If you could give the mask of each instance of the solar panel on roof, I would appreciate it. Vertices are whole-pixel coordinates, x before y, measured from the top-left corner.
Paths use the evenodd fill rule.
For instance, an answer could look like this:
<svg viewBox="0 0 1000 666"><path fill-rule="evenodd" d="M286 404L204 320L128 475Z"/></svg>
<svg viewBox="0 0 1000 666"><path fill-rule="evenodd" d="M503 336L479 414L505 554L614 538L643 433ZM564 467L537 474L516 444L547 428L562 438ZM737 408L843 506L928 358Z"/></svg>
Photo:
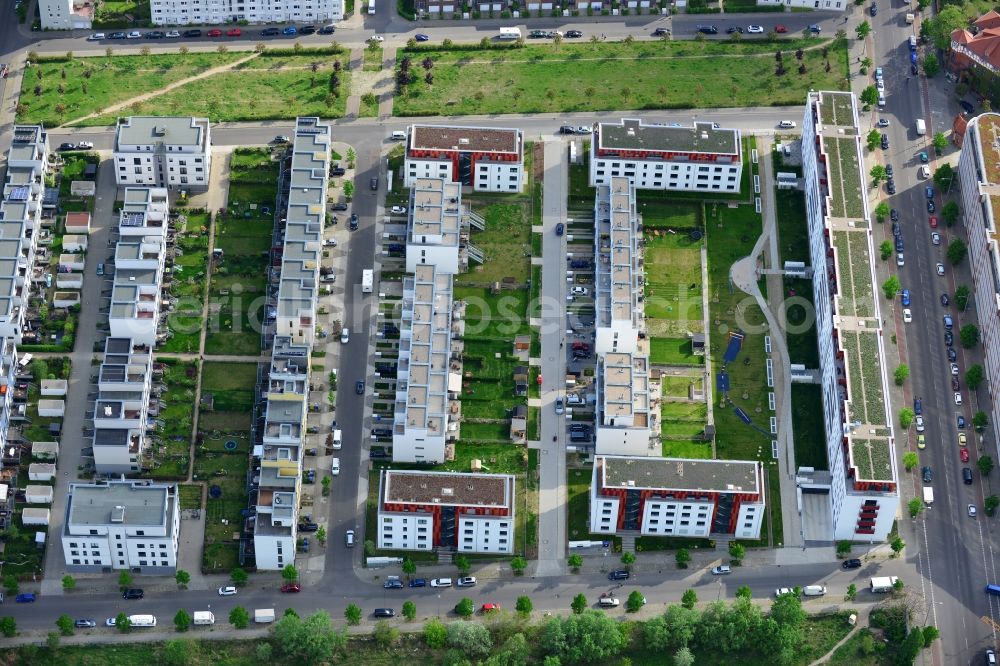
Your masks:
<svg viewBox="0 0 1000 666"><path fill-rule="evenodd" d="M27 201L30 195L30 187L26 186L16 186L11 189L7 199L11 201L16 201L20 202Z"/></svg>
<svg viewBox="0 0 1000 666"><path fill-rule="evenodd" d="M124 213L122 217L121 226L142 226L144 222L144 214L140 212L134 212L132 213Z"/></svg>

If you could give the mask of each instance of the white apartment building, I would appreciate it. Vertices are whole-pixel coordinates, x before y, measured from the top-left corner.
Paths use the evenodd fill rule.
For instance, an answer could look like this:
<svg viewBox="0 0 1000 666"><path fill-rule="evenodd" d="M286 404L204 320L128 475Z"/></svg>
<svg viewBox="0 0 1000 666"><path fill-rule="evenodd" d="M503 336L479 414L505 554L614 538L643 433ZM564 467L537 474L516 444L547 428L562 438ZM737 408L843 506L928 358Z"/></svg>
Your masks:
<svg viewBox="0 0 1000 666"><path fill-rule="evenodd" d="M410 199L406 251L406 271L412 274L418 265L433 265L441 272L456 275L460 268L460 235L462 219L461 206L461 185L440 177L421 177L413 180L410 186Z"/></svg>
<svg viewBox="0 0 1000 666"><path fill-rule="evenodd" d="M124 200L119 219L119 239L115 252L115 267L109 316L110 336L118 338L132 339L133 344L151 347L157 343L157 335L161 314L161 287L165 261L165 249L169 208L167 190L162 188L128 187L125 191Z"/></svg>
<svg viewBox="0 0 1000 666"><path fill-rule="evenodd" d="M756 461L718 460L605 456L597 455L593 468L590 495L590 532L597 534L631 533L652 536L706 538L714 534L743 539L759 539L765 511L765 484L761 463Z"/></svg>
<svg viewBox="0 0 1000 666"><path fill-rule="evenodd" d="M974 284L973 294L983 350L986 382L990 394L992 409L989 418L990 424L1000 424L1000 251L997 232L1000 219L1000 152L995 141L1000 134L1000 114L984 113L969 120L958 166L958 185L960 189L963 218L969 241L969 258Z"/></svg>
<svg viewBox="0 0 1000 666"><path fill-rule="evenodd" d="M672 127L655 124L648 125L637 119L624 119L619 123L599 123L595 125L590 151L589 182L591 186L610 183L613 177L622 176L631 179L637 189L719 192L739 192L742 172L741 139L740 130L717 128L710 122L696 122L693 127Z"/></svg>
<svg viewBox="0 0 1000 666"><path fill-rule="evenodd" d="M232 22L245 22L253 24L266 23L316 23L342 20L344 15L343 0L150 0L151 23L159 26L188 25L211 25Z"/></svg>
<svg viewBox="0 0 1000 666"><path fill-rule="evenodd" d="M596 454L604 455L659 456L661 451L659 443L651 441L652 427L656 414L651 408L649 385L649 360L647 355L621 352L598 354L597 383Z"/></svg>
<svg viewBox="0 0 1000 666"><path fill-rule="evenodd" d="M514 548L515 504L515 479L514 475L393 470L383 469L380 476L377 522L377 545L378 549L411 550L453 549L462 553L512 553Z"/></svg>
<svg viewBox="0 0 1000 666"><path fill-rule="evenodd" d="M104 358L99 369L97 383L98 393L94 403L94 433L91 441L96 473L101 474L135 474L141 470L143 453L146 448L146 433L152 400L151 395L152 371L151 347L135 344L129 339L110 337L105 340Z"/></svg>
<svg viewBox="0 0 1000 666"><path fill-rule="evenodd" d="M91 0L39 0L38 7L42 30L59 30L90 29L92 25L92 20L95 2Z"/></svg>
<svg viewBox="0 0 1000 666"><path fill-rule="evenodd" d="M641 219L636 210L635 188L630 179L620 176L612 178L608 185L598 185L595 200L595 269L594 292L595 320L595 351L598 355L613 352L635 353L639 351L639 335L644 329L643 284L642 256L639 242L641 238Z"/></svg>
<svg viewBox="0 0 1000 666"><path fill-rule="evenodd" d="M144 186L193 191L208 189L211 161L211 147L210 124L208 118L156 116L134 116L118 120L113 157L117 184L121 186Z"/></svg>
<svg viewBox="0 0 1000 666"><path fill-rule="evenodd" d="M418 178L440 178L472 188L476 191L503 192L520 192L526 183L523 171L523 133L518 129L425 125L414 124L408 128L404 166L404 185L411 188Z"/></svg>
<svg viewBox="0 0 1000 666"><path fill-rule="evenodd" d="M833 535L816 535L812 538L874 542L887 538L900 503L892 418L890 414L880 300L871 234L872 222L865 193L841 187L849 172L856 182L865 182L867 176L855 95L843 92L810 92L802 124L802 157L811 259L814 272L813 285L827 454L831 479L828 486L801 480L798 485L812 493L828 493Z"/></svg>
<svg viewBox="0 0 1000 666"><path fill-rule="evenodd" d="M801 8L814 10L831 11L842 11L847 9L852 5L846 0L757 0L757 6L780 6L793 8Z"/></svg>
<svg viewBox="0 0 1000 666"><path fill-rule="evenodd" d="M66 567L71 572L102 572L114 570L135 570L144 574L172 574L176 569L180 517L179 496L176 484L164 484L147 481L113 481L98 484L70 483L63 532L61 537Z"/></svg>
<svg viewBox="0 0 1000 666"><path fill-rule="evenodd" d="M442 463L445 459L445 446L448 435L449 382L451 361L451 315L453 291L453 276L430 265L421 265L403 279L403 298L397 371L395 411L393 429L393 462Z"/></svg>

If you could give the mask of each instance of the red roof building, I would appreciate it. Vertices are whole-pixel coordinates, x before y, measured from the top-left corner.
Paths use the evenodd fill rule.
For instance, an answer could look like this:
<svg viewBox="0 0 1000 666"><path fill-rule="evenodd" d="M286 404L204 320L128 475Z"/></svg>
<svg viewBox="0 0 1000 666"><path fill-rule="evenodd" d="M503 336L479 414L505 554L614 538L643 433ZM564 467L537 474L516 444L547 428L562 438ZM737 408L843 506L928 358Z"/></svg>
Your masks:
<svg viewBox="0 0 1000 666"><path fill-rule="evenodd" d="M974 65L979 65L995 73L1000 71L1000 14L996 10L992 10L973 22L973 30L967 29L956 29L951 36L951 46L948 56L949 63L952 69L957 72L963 71Z"/></svg>

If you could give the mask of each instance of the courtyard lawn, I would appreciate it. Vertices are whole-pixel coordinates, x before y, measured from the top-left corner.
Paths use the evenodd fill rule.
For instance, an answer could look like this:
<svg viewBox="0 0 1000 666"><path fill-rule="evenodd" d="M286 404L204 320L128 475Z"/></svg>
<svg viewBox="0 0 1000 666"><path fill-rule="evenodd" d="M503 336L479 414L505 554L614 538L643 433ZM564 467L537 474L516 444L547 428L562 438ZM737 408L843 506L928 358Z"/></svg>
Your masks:
<svg viewBox="0 0 1000 666"><path fill-rule="evenodd" d="M699 436L704 430L707 418L707 406L703 403L663 402L660 407L661 423L661 433L664 439L690 439Z"/></svg>
<svg viewBox="0 0 1000 666"><path fill-rule="evenodd" d="M514 335L529 333L528 321L526 317L529 293L526 289L505 289L496 294L491 294L489 289L460 286L456 285L454 291L454 301L465 300L467 304L465 323L465 335L467 339L474 337L508 341L506 352L512 351Z"/></svg>
<svg viewBox="0 0 1000 666"><path fill-rule="evenodd" d="M650 361L656 365L704 365L704 356L692 354L692 343L690 339L684 338L652 337L650 341Z"/></svg>
<svg viewBox="0 0 1000 666"><path fill-rule="evenodd" d="M647 319L660 320L648 323L651 334L655 336L680 337L689 331L699 332L703 331L703 309L700 241L693 241L685 234L665 234L658 230L648 230L644 236L646 244L645 253L646 276L645 283L645 310Z"/></svg>
<svg viewBox="0 0 1000 666"><path fill-rule="evenodd" d="M689 439L683 439L675 440L663 439L661 449L661 456L666 457L692 459L712 459L712 448L710 442L702 442Z"/></svg>
<svg viewBox="0 0 1000 666"><path fill-rule="evenodd" d="M17 123L42 123L47 127L54 127L140 95L161 89L174 82L194 76L201 72L244 57L245 53L190 53L182 54L139 56L103 56L66 58L62 57L44 58L34 63L25 74L17 114ZM116 120L110 117L105 124L112 124ZM34 94L39 86L41 94Z"/></svg>
<svg viewBox="0 0 1000 666"><path fill-rule="evenodd" d="M220 412L248 412L252 411L254 391L257 377L257 363L226 363L206 362L203 367L201 388L203 399L206 393L212 394L214 401L214 410Z"/></svg>
<svg viewBox="0 0 1000 666"><path fill-rule="evenodd" d="M167 317L167 325L173 335L159 348L165 352L193 353L198 351L203 323L202 315L207 274L208 252L208 214L201 212L187 212L185 224L179 225L176 242L177 254L174 261L171 295L178 299L176 307Z"/></svg>
<svg viewBox="0 0 1000 666"><path fill-rule="evenodd" d="M433 83L429 86L420 75L394 101L395 116L507 113L586 112L614 109L706 108L799 105L809 90L842 90L847 78L846 40L833 41L813 39L782 41L780 47L786 54L786 72L780 76L775 73L775 43L752 40L735 43L728 41L618 42L531 45L515 49L494 48L452 51L436 46L405 49L416 63L428 57L433 61ZM800 75L794 52L803 47L805 73ZM824 46L829 48L828 58L823 56Z"/></svg>
<svg viewBox="0 0 1000 666"><path fill-rule="evenodd" d="M812 384L793 383L791 387L792 415L796 466L808 466L820 470L825 470L829 468L825 446L826 441L823 420L819 415L823 413L822 403L821 386Z"/></svg>
<svg viewBox="0 0 1000 666"><path fill-rule="evenodd" d="M455 285L489 287L495 283L512 280L515 285L527 285L529 278L530 258L531 254L530 201L525 200L508 203L490 203L484 207L477 206L475 201L471 201L475 211L485 219L486 230L471 229L470 243L484 252L487 261L481 265L472 263L469 271L455 277Z"/></svg>
<svg viewBox="0 0 1000 666"><path fill-rule="evenodd" d="M167 406L160 411L157 421L157 432L163 441L159 447L151 447L152 456L148 465L152 468L151 477L159 479L174 479L186 477L190 458L191 433L193 425L195 393L199 362L193 361L188 362L159 358L155 362L163 364L164 369L161 381L168 388L162 397Z"/></svg>

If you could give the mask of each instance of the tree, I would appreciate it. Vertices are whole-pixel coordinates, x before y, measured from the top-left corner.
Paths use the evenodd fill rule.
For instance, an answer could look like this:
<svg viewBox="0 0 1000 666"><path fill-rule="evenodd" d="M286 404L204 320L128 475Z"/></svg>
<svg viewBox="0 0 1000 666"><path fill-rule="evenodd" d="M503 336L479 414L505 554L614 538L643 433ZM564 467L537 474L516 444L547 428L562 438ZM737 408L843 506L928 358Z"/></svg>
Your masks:
<svg viewBox="0 0 1000 666"><path fill-rule="evenodd" d="M994 466L991 456L987 455L982 455L977 461L977 466L984 477L989 475L992 470Z"/></svg>
<svg viewBox="0 0 1000 666"><path fill-rule="evenodd" d="M888 240L884 240L879 246L880 256L883 261L888 260L891 256L893 252L893 247L892 242Z"/></svg>
<svg viewBox="0 0 1000 666"><path fill-rule="evenodd" d="M195 641L188 639L173 639L165 642L163 646L163 659L168 666L185 666L195 661L199 650L198 645Z"/></svg>
<svg viewBox="0 0 1000 666"><path fill-rule="evenodd" d="M980 336L979 330L977 326L973 324L966 324L960 328L959 336L961 343L964 348L971 349L979 342Z"/></svg>
<svg viewBox="0 0 1000 666"><path fill-rule="evenodd" d="M730 556L733 564L738 565L740 564L745 556L746 550L744 546L736 541L732 541L729 545L728 550Z"/></svg>
<svg viewBox="0 0 1000 666"><path fill-rule="evenodd" d="M450 647L457 648L467 655L475 657L482 657L488 654L492 647L492 639L489 631L484 625L477 623L453 622L447 625L447 643Z"/></svg>
<svg viewBox="0 0 1000 666"><path fill-rule="evenodd" d="M947 257L949 261L953 266L961 263L967 255L967 245L960 239L955 237L949 244L947 250Z"/></svg>
<svg viewBox="0 0 1000 666"><path fill-rule="evenodd" d="M937 56L934 52L927 52L923 62L924 75L928 78L932 78L940 72L940 63Z"/></svg>
<svg viewBox="0 0 1000 666"><path fill-rule="evenodd" d="M878 204L875 208L876 219L879 223L883 223L885 218L890 215L891 210L888 204L884 201Z"/></svg>
<svg viewBox="0 0 1000 666"><path fill-rule="evenodd" d="M120 587L125 588L131 586L133 582L133 578L128 570L121 570L119 574L118 581Z"/></svg>
<svg viewBox="0 0 1000 666"><path fill-rule="evenodd" d="M682 596L681 605L685 608L689 609L693 609L698 600L696 592L692 589L688 589Z"/></svg>
<svg viewBox="0 0 1000 666"><path fill-rule="evenodd" d="M355 626L359 624L361 620L362 614L360 607L353 603L351 603L345 608L344 615L349 625Z"/></svg>
<svg viewBox="0 0 1000 666"><path fill-rule="evenodd" d="M930 646L933 642L935 640L939 638L940 634L939 630L933 626L926 626L921 629L925 648Z"/></svg>
<svg viewBox="0 0 1000 666"><path fill-rule="evenodd" d="M414 602L408 600L403 603L402 608L402 614L406 619L408 621L413 621L416 616L416 607Z"/></svg>
<svg viewBox="0 0 1000 666"><path fill-rule="evenodd" d="M324 526L320 526L316 531L315 536L317 540L321 545L325 543L327 539L327 535L326 530ZM405 565L405 559L404 561L404 567Z"/></svg>
<svg viewBox="0 0 1000 666"><path fill-rule="evenodd" d="M9 596L10 595L16 595L19 589L19 583L16 576L9 574L3 577L3 585Z"/></svg>
<svg viewBox="0 0 1000 666"><path fill-rule="evenodd" d="M115 619L115 626L119 632L124 634L129 632L131 627L131 622L127 615L123 612L120 612Z"/></svg>
<svg viewBox="0 0 1000 666"><path fill-rule="evenodd" d="M854 601L856 597L857 593L857 586L853 583L848 586L847 591L845 596L845 600L850 601Z"/></svg>
<svg viewBox="0 0 1000 666"><path fill-rule="evenodd" d="M986 511L987 515L992 517L995 513L997 508L1000 507L1000 498L996 495L991 495L986 497L984 501L984 510Z"/></svg>
<svg viewBox="0 0 1000 666"><path fill-rule="evenodd" d="M470 570L470 563L467 557L463 555L461 555L454 558L454 563L460 573L465 574Z"/></svg>
<svg viewBox="0 0 1000 666"><path fill-rule="evenodd" d="M517 556L512 559L510 564L511 568L515 575L522 575L527 566L527 563L524 557L520 556Z"/></svg>
<svg viewBox="0 0 1000 666"><path fill-rule="evenodd" d="M898 556L901 551L905 548L905 542L901 538L897 536L890 543L890 547L894 554L893 557Z"/></svg>
<svg viewBox="0 0 1000 666"><path fill-rule="evenodd" d="M488 666L521 666L529 663L531 651L524 633L518 633L511 636L505 641L499 651L492 657L482 663Z"/></svg>
<svg viewBox="0 0 1000 666"><path fill-rule="evenodd" d="M900 289L900 283L898 277L892 274L883 284L882 288L885 296L889 300L894 299Z"/></svg>
<svg viewBox="0 0 1000 666"><path fill-rule="evenodd" d="M976 430L980 432L985 429L988 424L988 418L985 412L981 411L977 411L973 417L973 424Z"/></svg>
<svg viewBox="0 0 1000 666"><path fill-rule="evenodd" d="M963 284L957 287L954 294L954 299L957 307L960 311L964 311L967 307L970 296L970 290L968 286Z"/></svg>
<svg viewBox="0 0 1000 666"><path fill-rule="evenodd" d="M948 228L952 227L958 220L960 216L960 209L958 205L955 201L948 201L943 205L941 212L942 218Z"/></svg>
<svg viewBox="0 0 1000 666"><path fill-rule="evenodd" d="M924 19L921 26L921 34L931 40L937 49L949 49L951 42L951 34L955 29L967 27L968 21L960 6L944 4L936 16Z"/></svg>
<svg viewBox="0 0 1000 666"><path fill-rule="evenodd" d="M284 610L283 615L284 616L292 615L298 618L299 616L297 612L293 609L293 608L289 607Z"/></svg>
<svg viewBox="0 0 1000 666"><path fill-rule="evenodd" d="M984 379L984 370L981 364L975 364L967 369L965 376L966 384L973 390L977 389L982 383Z"/></svg>
<svg viewBox="0 0 1000 666"><path fill-rule="evenodd" d="M240 606L237 606L230 611L228 618L230 623L237 629L244 629L249 625L250 617L248 611L244 608Z"/></svg>
<svg viewBox="0 0 1000 666"><path fill-rule="evenodd" d="M908 429L912 423L914 418L914 413L912 409L908 408L904 408L900 410L899 417L900 427L904 429Z"/></svg>
<svg viewBox="0 0 1000 666"><path fill-rule="evenodd" d="M860 96L861 101L868 106L874 106L878 101L878 91L876 85L871 85L863 89ZM871 144L871 134L869 134L869 146L870 150L874 149ZM880 133L876 130L872 130L879 136L879 142L881 138ZM874 146L878 146L878 141L876 141ZM884 166L881 171L885 171Z"/></svg>
<svg viewBox="0 0 1000 666"><path fill-rule="evenodd" d="M571 554L568 559L568 564L574 573L578 573L580 568L583 563L582 557L578 554Z"/></svg>
<svg viewBox="0 0 1000 666"><path fill-rule="evenodd" d="M442 648L446 645L447 637L447 630L444 624L438 618L432 618L424 624L424 640L428 647L432 649L438 649Z"/></svg>
<svg viewBox="0 0 1000 666"><path fill-rule="evenodd" d="M871 26L868 21L864 21L856 27L856 35L858 40L861 41L865 39L871 32Z"/></svg>
<svg viewBox="0 0 1000 666"><path fill-rule="evenodd" d="M188 630L191 624L192 620L191 616L183 609L177 611L174 617L174 621L177 631L184 632Z"/></svg>
<svg viewBox="0 0 1000 666"><path fill-rule="evenodd" d="M866 136L866 142L869 151L874 151L879 147L881 140L881 133L877 130L873 128ZM864 97L864 93L862 93L862 100Z"/></svg>
<svg viewBox="0 0 1000 666"><path fill-rule="evenodd" d="M631 566L635 563L636 559L635 554L630 551L627 551L622 554L621 559L622 564L627 568L631 568Z"/></svg>
<svg viewBox="0 0 1000 666"><path fill-rule="evenodd" d="M469 598L462 598L456 605L454 609L457 615L463 618L468 618L472 616L474 612L474 606L473 601Z"/></svg>
<svg viewBox="0 0 1000 666"><path fill-rule="evenodd" d="M519 596L516 601L515 609L521 616L526 617L532 612L533 606L531 599L527 596Z"/></svg>
<svg viewBox="0 0 1000 666"><path fill-rule="evenodd" d="M373 637L375 641L380 647L387 648L391 646L397 642L399 638L399 630L392 626L386 620L381 620L377 622L373 632Z"/></svg>
<svg viewBox="0 0 1000 666"><path fill-rule="evenodd" d="M637 590L633 590L626 599L626 608L627 612L637 612L645 605L646 601L645 597Z"/></svg>
<svg viewBox="0 0 1000 666"><path fill-rule="evenodd" d="M838 558L842 558L847 556L851 552L852 546L851 541L847 540L841 540L836 543L836 554Z"/></svg>
<svg viewBox="0 0 1000 666"><path fill-rule="evenodd" d="M287 564L281 571L281 575L283 579L289 582L295 582L298 578L298 573L296 569L292 564Z"/></svg>
<svg viewBox="0 0 1000 666"><path fill-rule="evenodd" d="M0 619L0 631L5 637L9 638L14 637L17 633L17 628L15 619L11 616L6 616Z"/></svg>
<svg viewBox="0 0 1000 666"><path fill-rule="evenodd" d="M607 663L625 647L627 639L623 631L619 629L618 622L605 614L592 610L566 618L554 617L541 628L540 643L544 653L557 656L564 663L599 662Z"/></svg>
<svg viewBox="0 0 1000 666"><path fill-rule="evenodd" d="M414 561L409 558L404 558L402 565L402 571L405 575L409 576L413 575L417 571L417 567Z"/></svg>
<svg viewBox="0 0 1000 666"><path fill-rule="evenodd" d="M693 666L695 663L695 658L690 648L685 646L680 648L674 653L673 662L674 666Z"/></svg>
<svg viewBox="0 0 1000 666"><path fill-rule="evenodd" d="M346 199L350 200L353 196L355 187L353 182L349 181L344 181L343 186L343 192ZM324 477L324 486L326 486L326 479L331 477Z"/></svg>
<svg viewBox="0 0 1000 666"><path fill-rule="evenodd" d="M328 660L333 652L342 648L347 643L345 634L334 629L330 616L326 611L317 611L303 620L295 615L284 615L273 627L272 631L275 641L275 647L283 654L301 663L319 663Z"/></svg>
<svg viewBox="0 0 1000 666"><path fill-rule="evenodd" d="M183 588L186 588L190 581L190 575L187 571L183 570L177 570L175 574L175 579L178 585Z"/></svg>
<svg viewBox="0 0 1000 666"><path fill-rule="evenodd" d="M682 569L686 569L691 559L691 556L687 548L679 548L675 554L675 558L678 568Z"/></svg>
<svg viewBox="0 0 1000 666"><path fill-rule="evenodd" d="M249 576L247 572L243 568L237 567L232 570L230 574L230 578L234 585L239 586L245 585L247 583Z"/></svg>
<svg viewBox="0 0 1000 666"><path fill-rule="evenodd" d="M872 180L873 187L877 187L880 183L888 178L887 170L883 165L877 164L870 169L870 176ZM879 212L879 207L884 206L888 210L888 205L883 200L876 209L876 215L884 220L885 214Z"/></svg>
<svg viewBox="0 0 1000 666"><path fill-rule="evenodd" d="M586 596L582 593L576 595L571 603L571 608L574 614L582 614L587 608L588 604Z"/></svg>
<svg viewBox="0 0 1000 666"><path fill-rule="evenodd" d="M894 378L896 385L902 386L905 382L909 375L909 371L908 366L904 364L900 364L896 369L894 373Z"/></svg>
<svg viewBox="0 0 1000 666"><path fill-rule="evenodd" d="M950 164L946 163L936 169L933 176L934 183L941 189L944 190L949 187L954 178L954 169Z"/></svg>
<svg viewBox="0 0 1000 666"><path fill-rule="evenodd" d="M62 586L65 591L72 591L76 586L76 582L74 577L70 575L65 575L62 579Z"/></svg>
<svg viewBox="0 0 1000 666"><path fill-rule="evenodd" d="M939 156L948 145L948 141L944 134L939 132L934 135L932 141L934 147Z"/></svg>
<svg viewBox="0 0 1000 666"><path fill-rule="evenodd" d="M68 615L64 614L59 616L55 623L60 632L64 636L70 636L74 634L74 619Z"/></svg>
<svg viewBox="0 0 1000 666"><path fill-rule="evenodd" d="M906 471L912 471L912 469L919 465L919 461L918 454L915 452L909 451L904 454L902 460Z"/></svg>
<svg viewBox="0 0 1000 666"><path fill-rule="evenodd" d="M907 506L909 514L911 518L917 518L920 513L924 511L924 507L923 503L920 498L916 497L908 502Z"/></svg>

